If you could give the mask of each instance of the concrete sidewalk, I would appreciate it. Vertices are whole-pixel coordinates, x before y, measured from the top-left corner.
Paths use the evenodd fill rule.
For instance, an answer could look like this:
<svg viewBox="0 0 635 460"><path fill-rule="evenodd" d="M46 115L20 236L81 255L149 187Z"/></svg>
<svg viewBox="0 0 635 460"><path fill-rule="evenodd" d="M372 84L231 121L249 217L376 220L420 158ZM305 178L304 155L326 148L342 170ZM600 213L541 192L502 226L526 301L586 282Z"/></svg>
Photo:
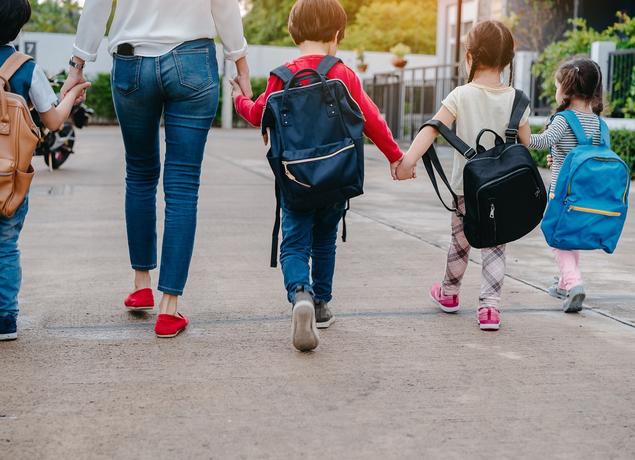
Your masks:
<svg viewBox="0 0 635 460"><path fill-rule="evenodd" d="M256 131L214 131L210 139L201 188L198 234L190 278L180 309L193 321L187 332L173 340L157 340L152 333L154 315L129 316L120 305L131 285L123 213L123 149L117 128L90 128L79 133L78 152L60 171L49 173L36 158L39 169L31 197L31 209L22 240L24 270L19 341L0 344L0 458L577 458L632 458L635 445L635 299L633 295L635 232L632 214L616 255L585 254L583 265L593 308L576 315L561 314L559 303L542 292L557 269L539 232L510 246L501 331L483 334L476 325L474 304L478 296L479 266L469 268L463 296L466 307L458 316L439 313L427 300L427 287L442 275L450 222L425 179L407 183L392 183L387 165L374 148L368 148L367 195L355 200L349 219L349 243L340 244L333 306L338 321L324 333L316 353L300 354L291 348L289 312L279 271L267 268L273 213L273 185Z"/></svg>

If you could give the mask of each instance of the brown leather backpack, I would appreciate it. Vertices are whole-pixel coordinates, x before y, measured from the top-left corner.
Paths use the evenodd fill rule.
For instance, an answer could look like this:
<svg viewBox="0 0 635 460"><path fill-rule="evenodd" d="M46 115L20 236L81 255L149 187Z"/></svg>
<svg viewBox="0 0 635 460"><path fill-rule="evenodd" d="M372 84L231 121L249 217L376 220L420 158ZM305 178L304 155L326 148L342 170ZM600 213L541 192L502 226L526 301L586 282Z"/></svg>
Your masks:
<svg viewBox="0 0 635 460"><path fill-rule="evenodd" d="M14 52L0 68L0 217L11 218L23 202L27 194L34 175L34 171L31 165L31 160L39 139L39 131L32 118L27 103L23 97L17 94L11 93L9 81L16 71L26 62L32 58L22 53Z"/></svg>

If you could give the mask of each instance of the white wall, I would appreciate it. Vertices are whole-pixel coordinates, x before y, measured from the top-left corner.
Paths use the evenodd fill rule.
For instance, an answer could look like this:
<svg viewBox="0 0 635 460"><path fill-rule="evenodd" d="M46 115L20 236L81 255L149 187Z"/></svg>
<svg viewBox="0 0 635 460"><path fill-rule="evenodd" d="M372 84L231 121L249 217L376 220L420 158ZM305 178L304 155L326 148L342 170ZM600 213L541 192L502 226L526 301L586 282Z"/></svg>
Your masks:
<svg viewBox="0 0 635 460"><path fill-rule="evenodd" d="M24 50L26 42L36 43L36 60L45 71L51 75L67 68L67 64L72 52L74 36L67 34L35 33L27 32L21 35L19 42L21 49ZM249 60L252 76L257 77L266 77L272 69L298 56L298 48L252 45L249 49ZM364 77L393 70L391 63L392 57L391 53L371 52L365 52L365 58L369 67ZM105 38L100 47L97 62L87 64L86 71L87 75L110 71L112 63L111 58L107 51L107 43ZM411 55L407 56L409 62L408 67L414 67L432 65L437 63L436 57L431 55ZM338 55L346 64L355 69L356 63L356 55L354 51L341 51ZM221 63L222 51L221 46L217 44L217 55L221 72L223 68Z"/></svg>

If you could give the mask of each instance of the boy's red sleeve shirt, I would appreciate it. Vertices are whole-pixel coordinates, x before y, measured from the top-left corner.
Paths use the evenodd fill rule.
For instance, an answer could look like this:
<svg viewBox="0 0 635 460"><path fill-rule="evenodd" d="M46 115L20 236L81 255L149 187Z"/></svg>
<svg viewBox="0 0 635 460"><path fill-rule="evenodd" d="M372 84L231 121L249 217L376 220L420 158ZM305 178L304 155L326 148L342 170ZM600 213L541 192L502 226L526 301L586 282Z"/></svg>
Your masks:
<svg viewBox="0 0 635 460"><path fill-rule="evenodd" d="M357 102L365 119L364 128L364 133L382 152L391 163L402 159L402 153L391 132L386 122L381 115L378 108L364 90L360 80L352 70L343 64L338 64L327 75L328 79L340 79L349 90L353 99ZM281 80L274 76L270 76L265 92L254 101L244 96L236 97L235 106L238 114L256 128L260 126L267 99L271 93L284 89ZM292 72L308 67L317 68L322 56L307 56L291 62L288 66Z"/></svg>

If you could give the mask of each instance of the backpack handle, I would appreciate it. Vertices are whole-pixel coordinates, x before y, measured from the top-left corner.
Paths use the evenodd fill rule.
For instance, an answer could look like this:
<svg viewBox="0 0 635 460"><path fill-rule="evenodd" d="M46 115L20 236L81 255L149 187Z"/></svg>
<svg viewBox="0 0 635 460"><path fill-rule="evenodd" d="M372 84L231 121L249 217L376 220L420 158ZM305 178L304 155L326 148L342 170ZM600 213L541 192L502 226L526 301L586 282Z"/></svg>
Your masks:
<svg viewBox="0 0 635 460"><path fill-rule="evenodd" d="M322 86L328 105L328 116L333 117L337 115L336 104L336 99L332 91L328 86L325 76L319 73L316 69L306 68L307 69L302 69L295 73L291 79L286 82L282 99L281 109L282 121L282 125L285 127L292 125L289 116L289 110L287 102L288 94L296 82L305 79L309 76L315 76L320 80L319 84Z"/></svg>
<svg viewBox="0 0 635 460"><path fill-rule="evenodd" d="M492 130L485 128L487 129L482 129L479 133L476 139L476 144L477 152L480 153L484 152L486 149L480 143L481 138L484 134L488 132L493 134L495 137L495 144L497 145L501 145L505 143L505 142L499 134Z"/></svg>

